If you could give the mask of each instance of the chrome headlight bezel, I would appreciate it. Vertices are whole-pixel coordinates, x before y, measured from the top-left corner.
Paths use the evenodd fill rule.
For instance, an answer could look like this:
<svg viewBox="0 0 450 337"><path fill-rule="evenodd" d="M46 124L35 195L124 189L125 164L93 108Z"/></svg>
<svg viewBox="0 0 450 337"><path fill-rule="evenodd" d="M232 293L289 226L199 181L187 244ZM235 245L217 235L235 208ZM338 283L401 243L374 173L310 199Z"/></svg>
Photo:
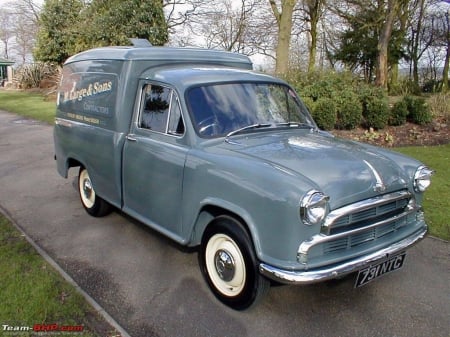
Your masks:
<svg viewBox="0 0 450 337"><path fill-rule="evenodd" d="M328 212L329 208L328 202L330 198L322 192L315 190L311 190L305 194L300 203L300 217L303 223L304 224L310 226L319 224L323 222Z"/></svg>
<svg viewBox="0 0 450 337"><path fill-rule="evenodd" d="M430 186L431 182L431 177L434 173L434 171L427 167L422 165L423 166L418 167L414 175L414 179L413 183L414 189L417 192L422 193Z"/></svg>

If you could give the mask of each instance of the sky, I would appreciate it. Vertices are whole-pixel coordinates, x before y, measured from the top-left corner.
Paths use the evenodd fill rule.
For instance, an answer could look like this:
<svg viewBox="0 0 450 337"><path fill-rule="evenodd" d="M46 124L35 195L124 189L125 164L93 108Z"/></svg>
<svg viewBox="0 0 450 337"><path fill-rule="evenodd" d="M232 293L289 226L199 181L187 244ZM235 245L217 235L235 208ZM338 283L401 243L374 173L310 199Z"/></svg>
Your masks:
<svg viewBox="0 0 450 337"><path fill-rule="evenodd" d="M252 58L251 56L253 63L254 61L255 66L262 66L267 60L266 61L264 57L257 56L253 56ZM16 3L20 1L15 0L0 0L0 10L9 3ZM45 1L43 0L34 0L34 3L41 4ZM4 55L3 54L3 46L0 45L0 56Z"/></svg>

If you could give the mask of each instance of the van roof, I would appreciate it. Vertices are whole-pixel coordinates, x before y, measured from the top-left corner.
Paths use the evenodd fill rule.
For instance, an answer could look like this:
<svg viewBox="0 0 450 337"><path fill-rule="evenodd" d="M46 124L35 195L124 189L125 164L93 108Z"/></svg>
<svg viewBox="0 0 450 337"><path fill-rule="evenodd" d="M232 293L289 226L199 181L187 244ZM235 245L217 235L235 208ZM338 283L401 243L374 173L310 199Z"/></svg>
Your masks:
<svg viewBox="0 0 450 337"><path fill-rule="evenodd" d="M246 56L241 54L223 51L197 48L186 48L164 47L158 47L152 46L143 48L137 47L105 47L87 50L71 57L64 63L67 64L79 61L92 60L120 60L124 61L139 60L163 61L167 64L167 61L194 62L202 61L209 62L213 61L218 62L236 63L245 64L251 69L253 62Z"/></svg>
<svg viewBox="0 0 450 337"><path fill-rule="evenodd" d="M141 79L153 79L165 83L169 83L180 88L182 87L185 89L192 86L199 85L206 85L218 83L249 82L267 82L286 83L282 80L271 76L267 74L256 72L252 70L226 67L208 66L196 66L192 67L188 66L178 65L179 66L163 67L158 67L150 69L141 75Z"/></svg>

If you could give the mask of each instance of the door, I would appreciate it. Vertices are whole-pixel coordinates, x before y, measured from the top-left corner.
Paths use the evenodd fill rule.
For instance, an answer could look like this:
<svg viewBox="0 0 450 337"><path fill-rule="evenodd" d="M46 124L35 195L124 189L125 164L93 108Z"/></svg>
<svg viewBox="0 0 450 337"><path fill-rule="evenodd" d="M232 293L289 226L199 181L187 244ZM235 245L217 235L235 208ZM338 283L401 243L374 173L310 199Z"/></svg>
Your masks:
<svg viewBox="0 0 450 337"><path fill-rule="evenodd" d="M133 122L124 148L123 159L123 210L141 221L178 241L181 230L181 211L183 176L184 165L188 148L184 141L184 124L177 94L172 88L148 83L142 86L139 108L135 113Z"/></svg>

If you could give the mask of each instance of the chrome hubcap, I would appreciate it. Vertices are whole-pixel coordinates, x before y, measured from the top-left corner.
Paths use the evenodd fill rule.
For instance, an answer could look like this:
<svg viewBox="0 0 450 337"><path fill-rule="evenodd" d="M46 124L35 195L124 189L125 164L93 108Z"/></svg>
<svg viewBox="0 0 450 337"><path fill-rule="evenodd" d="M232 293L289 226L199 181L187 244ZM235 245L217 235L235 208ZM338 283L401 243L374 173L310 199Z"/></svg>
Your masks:
<svg viewBox="0 0 450 337"><path fill-rule="evenodd" d="M246 273L245 260L239 247L233 239L227 235L222 233L217 233L210 238L206 246L205 255L206 268L211 281L214 286L222 295L231 297L238 296L244 289L246 285Z"/></svg>
<svg viewBox="0 0 450 337"><path fill-rule="evenodd" d="M232 256L228 251L222 249L217 251L214 258L216 271L219 276L223 281L228 282L232 280L235 274L235 263Z"/></svg>
<svg viewBox="0 0 450 337"><path fill-rule="evenodd" d="M84 179L83 184L83 191L86 198L90 199L91 196L93 191L92 186L92 185L89 179Z"/></svg>

